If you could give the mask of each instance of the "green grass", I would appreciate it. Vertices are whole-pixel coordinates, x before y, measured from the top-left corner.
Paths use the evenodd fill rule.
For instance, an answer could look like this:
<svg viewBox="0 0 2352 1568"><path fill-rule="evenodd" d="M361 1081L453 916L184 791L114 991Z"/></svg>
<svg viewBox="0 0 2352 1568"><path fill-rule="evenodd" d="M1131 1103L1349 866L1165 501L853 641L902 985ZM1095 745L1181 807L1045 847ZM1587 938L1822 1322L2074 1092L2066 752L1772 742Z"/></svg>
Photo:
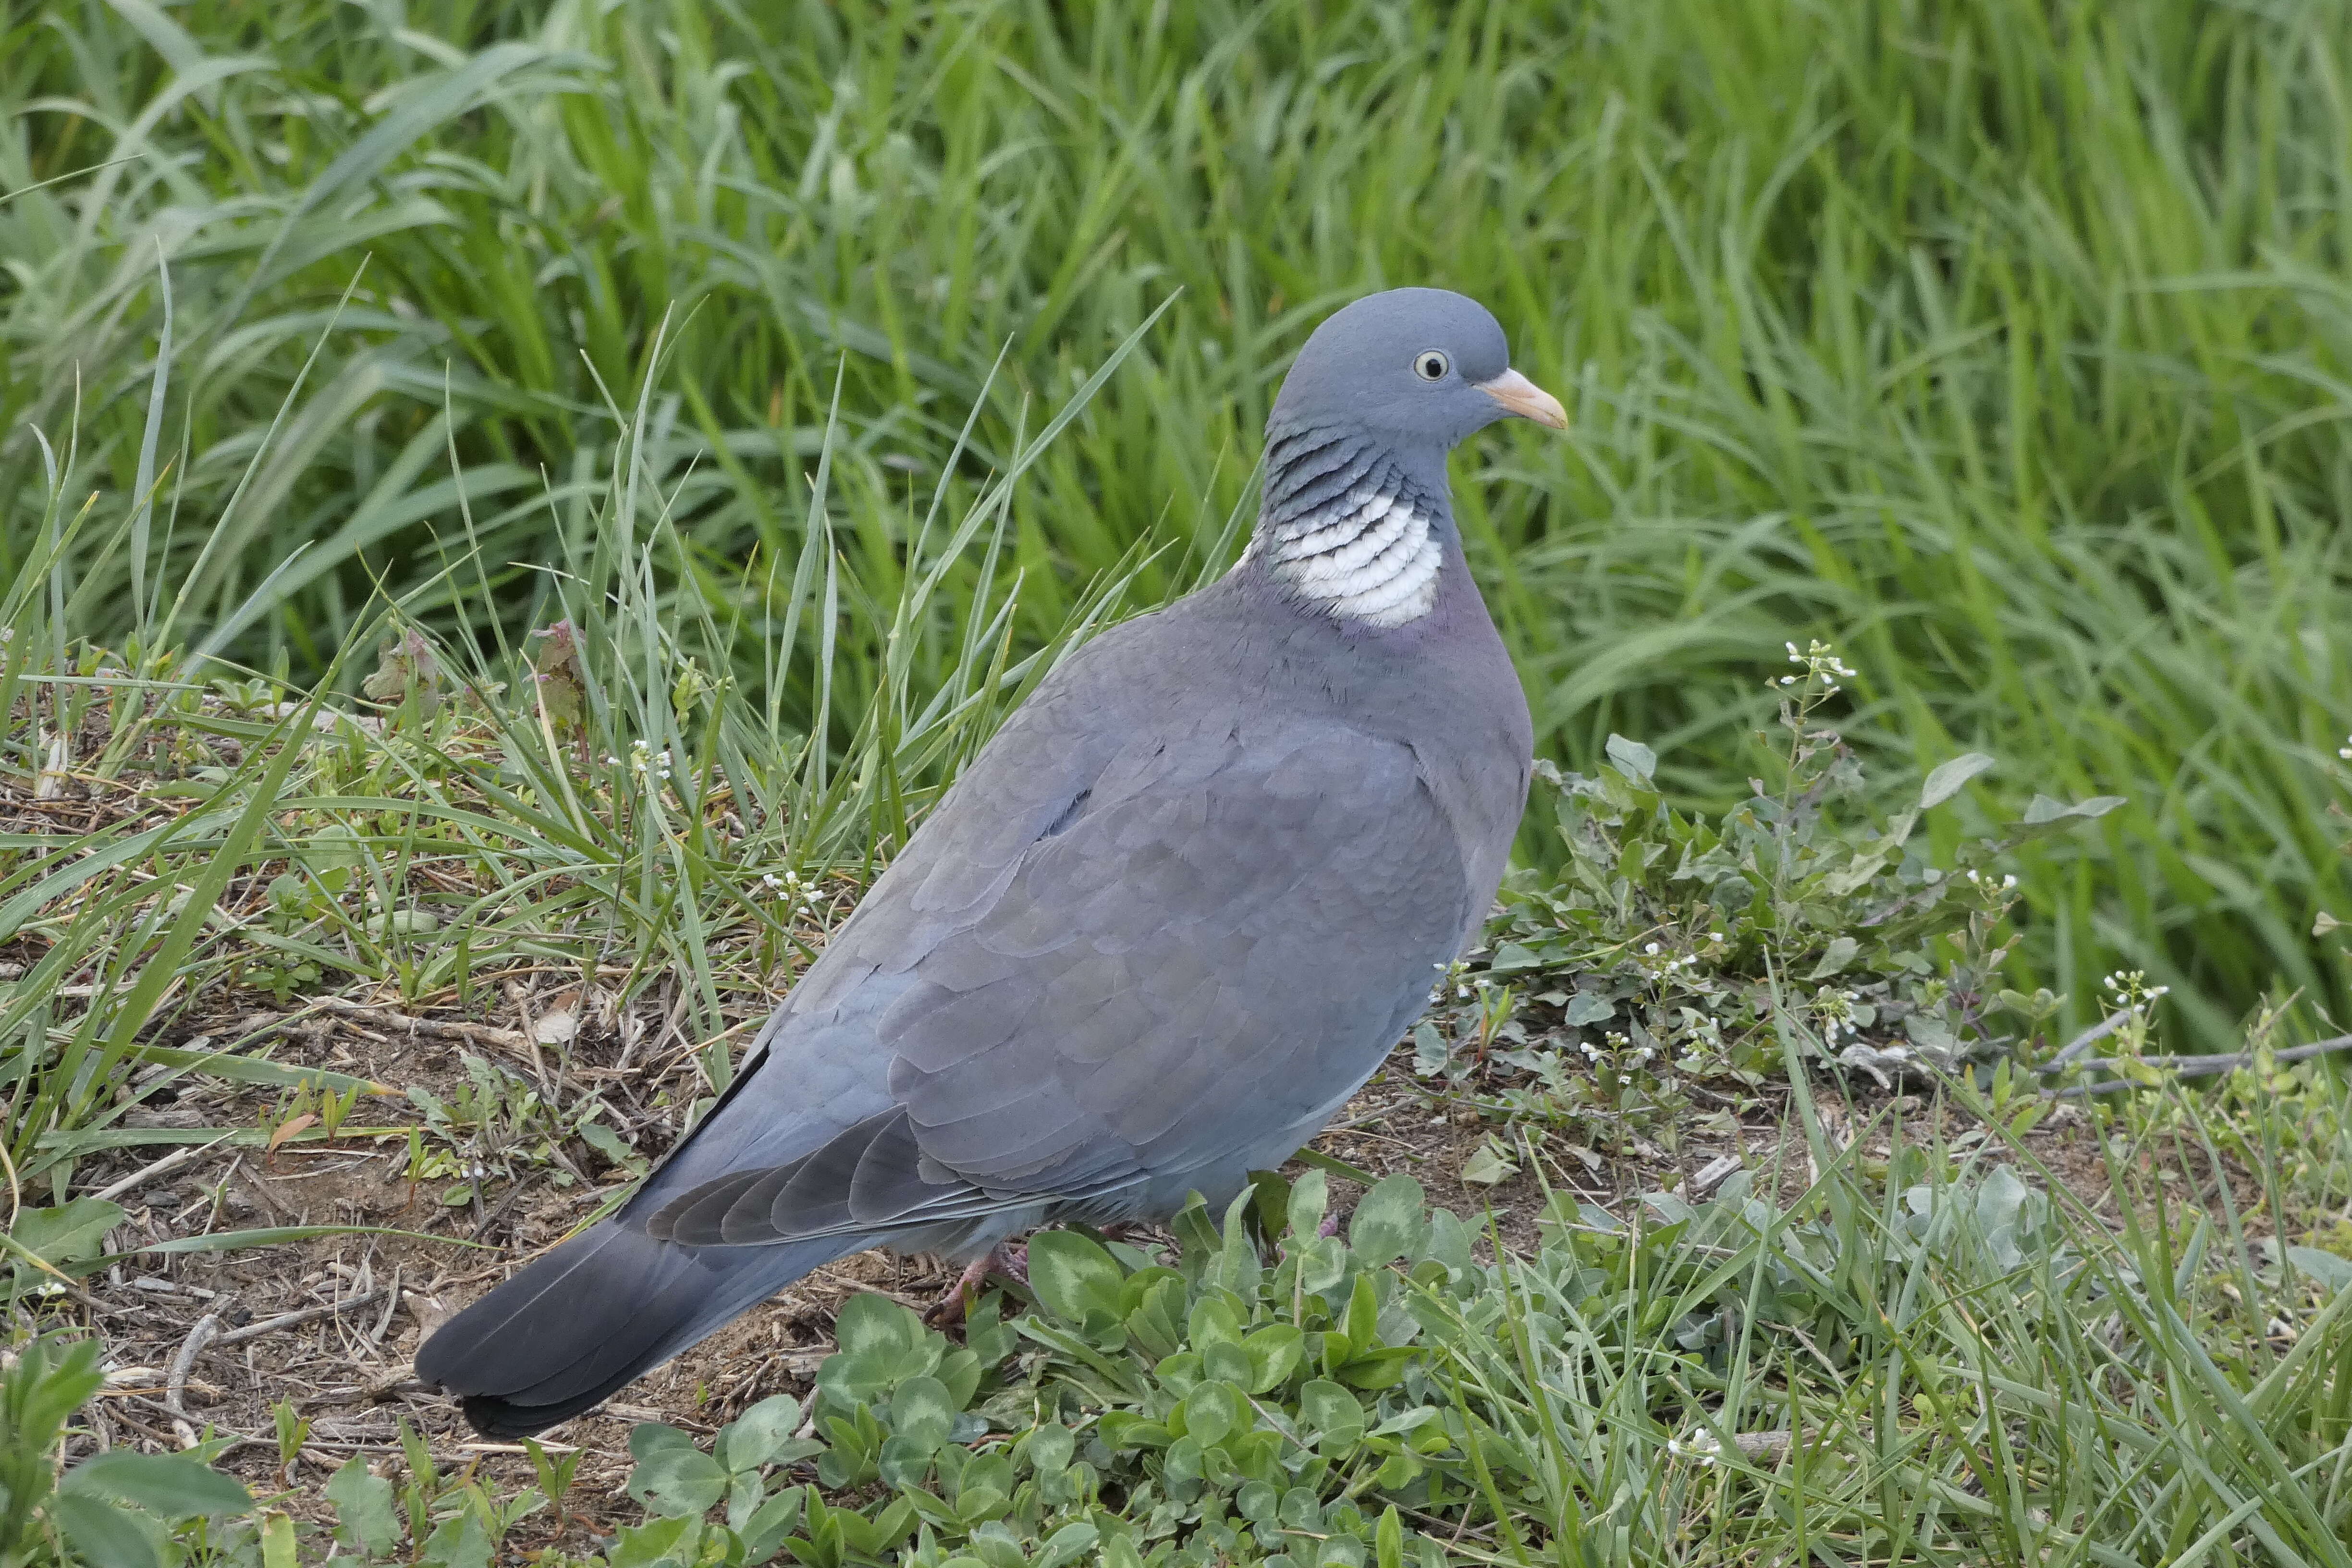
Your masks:
<svg viewBox="0 0 2352 1568"><path fill-rule="evenodd" d="M1678 788L1718 803L1738 792L1782 640L1824 636L1859 667L1860 736L1899 773L1976 746L2002 760L1977 796L2129 795L2102 835L2028 868L2034 960L2088 1022L2094 978L2122 959L2167 979L2188 1029L2217 1047L2258 998L2294 987L2345 1010L2341 951L2305 935L2347 879L2315 808L2352 683L2347 214L2352 214L2351 16L2343 5L1757 4L798 6L417 5L400 33L359 6L191 5L123 14L91 1L19 14L0 45L0 564L34 560L47 515L101 496L63 575L76 634L118 648L138 635L315 673L383 584L444 632L478 637L439 551L472 529L508 635L552 618L549 563L584 544L588 500L626 441L644 520L666 510L679 536L646 563L665 614L723 627L718 657L787 724L842 748L887 678L881 628L935 489L957 510L1151 310L1176 303L1024 481L995 581L1020 580L1014 647L1050 641L1089 590L1148 542L1129 603L1156 603L1219 556L1276 377L1311 322L1356 290L1406 281L1453 284L1486 299L1576 417L1570 436L1492 435L1459 465L1473 557L1520 660L1548 755L1588 762L1612 730L1651 740ZM809 472L838 394L827 511L839 613L803 617L781 674L757 585L804 559ZM904 657L919 688L942 679L982 563L950 572ZM169 266L171 395L151 409ZM187 586L176 620L150 608L161 583ZM830 638L831 705L811 674Z"/></svg>

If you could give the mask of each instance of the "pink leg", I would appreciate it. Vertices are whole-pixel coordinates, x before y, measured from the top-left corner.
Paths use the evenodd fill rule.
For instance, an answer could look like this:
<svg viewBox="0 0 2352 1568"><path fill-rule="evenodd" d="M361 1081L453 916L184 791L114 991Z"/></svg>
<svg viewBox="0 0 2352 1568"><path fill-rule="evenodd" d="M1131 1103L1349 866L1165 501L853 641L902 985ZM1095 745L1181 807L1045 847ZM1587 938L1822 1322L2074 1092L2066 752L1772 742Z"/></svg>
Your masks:
<svg viewBox="0 0 2352 1568"><path fill-rule="evenodd" d="M1025 1245L1000 1242L990 1253L966 1266L955 1285L924 1315L927 1321L936 1324L950 1323L967 1315L976 1302L980 1287L992 1272L1027 1284Z"/></svg>

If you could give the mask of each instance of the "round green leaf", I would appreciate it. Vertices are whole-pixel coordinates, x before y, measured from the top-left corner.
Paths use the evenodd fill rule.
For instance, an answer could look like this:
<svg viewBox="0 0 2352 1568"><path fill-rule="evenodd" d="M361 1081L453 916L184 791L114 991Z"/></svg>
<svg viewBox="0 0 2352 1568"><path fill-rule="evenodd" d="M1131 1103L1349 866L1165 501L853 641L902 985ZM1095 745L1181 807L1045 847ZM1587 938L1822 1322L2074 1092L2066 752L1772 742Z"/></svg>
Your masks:
<svg viewBox="0 0 2352 1568"><path fill-rule="evenodd" d="M1211 1377L1200 1383L1184 1399L1181 1405L1185 1434L1204 1447L1216 1444L1242 1423L1241 1401L1231 1384Z"/></svg>
<svg viewBox="0 0 2352 1568"><path fill-rule="evenodd" d="M633 1427L628 1437L628 1448L633 1458L643 1461L666 1449L693 1447L693 1441L690 1436L680 1429L657 1423L640 1423Z"/></svg>
<svg viewBox="0 0 2352 1568"><path fill-rule="evenodd" d="M1243 1348L1249 1356L1254 1373L1244 1385L1252 1394L1264 1394L1284 1383L1297 1368L1304 1350L1304 1333L1294 1324L1276 1323L1255 1330L1243 1342Z"/></svg>
<svg viewBox="0 0 2352 1568"><path fill-rule="evenodd" d="M1305 1424L1318 1435L1318 1447L1325 1453L1338 1455L1351 1449L1362 1437L1366 1426L1362 1406L1354 1394L1335 1382L1318 1378L1305 1384L1300 1393L1300 1414Z"/></svg>
<svg viewBox="0 0 2352 1568"><path fill-rule="evenodd" d="M1213 1340L1201 1351L1203 1373L1211 1378L1223 1380L1238 1387L1251 1387L1255 1382L1255 1369L1249 1352L1240 1343Z"/></svg>
<svg viewBox="0 0 2352 1568"><path fill-rule="evenodd" d="M727 1428L726 1464L731 1471L743 1472L770 1462L803 1423L803 1411L798 1402L790 1396L779 1394L754 1404Z"/></svg>
<svg viewBox="0 0 2352 1568"><path fill-rule="evenodd" d="M927 1454L936 1451L950 1437L957 1410L944 1385L934 1377L919 1376L907 1380L893 1395L890 1409L892 1433Z"/></svg>
<svg viewBox="0 0 2352 1568"><path fill-rule="evenodd" d="M1124 1275L1118 1265L1102 1247L1071 1230L1046 1230L1032 1237L1028 1251L1029 1281L1040 1300L1057 1317L1070 1323L1085 1323L1092 1315L1117 1315Z"/></svg>
<svg viewBox="0 0 2352 1568"><path fill-rule="evenodd" d="M692 1447L662 1447L639 1463L627 1481L628 1493L651 1512L676 1517L698 1517L716 1504L727 1490L729 1474L710 1456Z"/></svg>
<svg viewBox="0 0 2352 1568"><path fill-rule="evenodd" d="M836 1316L835 1339L842 1352L893 1363L921 1344L925 1331L918 1317L903 1305L879 1293L866 1292L849 1297Z"/></svg>
<svg viewBox="0 0 2352 1568"><path fill-rule="evenodd" d="M1424 1194L1420 1184L1409 1175L1400 1173L1384 1178L1366 1192L1356 1206L1349 1222L1349 1243L1359 1263L1378 1268L1398 1258L1418 1256L1425 1226L1423 1218Z"/></svg>
<svg viewBox="0 0 2352 1568"><path fill-rule="evenodd" d="M1048 1422L1036 1427L1028 1439L1026 1452L1031 1466L1041 1476L1055 1475L1066 1468L1075 1451L1075 1434L1056 1422Z"/></svg>

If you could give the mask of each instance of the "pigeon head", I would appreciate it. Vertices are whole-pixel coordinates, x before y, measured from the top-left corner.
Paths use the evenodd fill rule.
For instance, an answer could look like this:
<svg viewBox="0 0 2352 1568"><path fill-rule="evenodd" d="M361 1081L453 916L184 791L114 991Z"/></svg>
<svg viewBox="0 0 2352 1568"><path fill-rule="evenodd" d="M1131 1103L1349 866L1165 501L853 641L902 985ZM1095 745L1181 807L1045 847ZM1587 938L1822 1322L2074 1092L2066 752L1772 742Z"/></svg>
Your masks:
<svg viewBox="0 0 2352 1568"><path fill-rule="evenodd" d="M1356 627L1392 631L1420 622L1435 609L1452 529L1445 471L1446 451L1485 425L1512 415L1564 429L1566 418L1559 402L1510 367L1503 331L1487 310L1458 293L1419 288L1387 291L1353 302L1326 320L1306 342L1278 395L1268 422L1265 485L1259 521L1239 570L1258 576L1299 606Z"/></svg>
<svg viewBox="0 0 2352 1568"><path fill-rule="evenodd" d="M1319 325L1303 347L1276 399L1269 423L1269 434L1303 430L1362 430L1395 448L1444 450L1496 419L1516 415L1555 428L1566 427L1559 403L1510 367L1504 332L1493 316L1474 300L1446 290L1412 287L1370 295L1341 309Z"/></svg>

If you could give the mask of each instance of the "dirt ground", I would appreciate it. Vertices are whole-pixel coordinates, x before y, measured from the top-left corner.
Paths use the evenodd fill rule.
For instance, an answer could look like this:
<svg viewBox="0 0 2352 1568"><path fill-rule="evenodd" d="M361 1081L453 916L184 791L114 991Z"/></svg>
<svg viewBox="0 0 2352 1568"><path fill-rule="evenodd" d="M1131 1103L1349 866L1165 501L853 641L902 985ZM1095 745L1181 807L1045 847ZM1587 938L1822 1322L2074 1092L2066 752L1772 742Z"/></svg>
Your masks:
<svg viewBox="0 0 2352 1568"><path fill-rule="evenodd" d="M626 1184L627 1173L573 1142L476 1183L464 1202L444 1202L450 1180L409 1181L414 1108L404 1097L362 1100L333 1141L307 1126L277 1149L195 1144L175 1152L150 1145L87 1159L76 1172L77 1191L107 1193L128 1210L110 1251L217 1229L328 1225L394 1228L409 1235L338 1235L238 1252L152 1255L109 1268L47 1304L52 1316L99 1327L109 1347L110 1385L78 1447L180 1447L201 1430L238 1435L224 1463L263 1494L293 1489L287 1506L313 1514L325 1476L352 1455L396 1456L402 1419L424 1436L445 1468L477 1467L485 1481L520 1487L531 1474L518 1445L478 1441L445 1398L413 1379L409 1359L435 1324L583 1220ZM461 1050L499 1061L563 1105L595 1093L641 1155L657 1157L701 1080L675 1003L657 989L625 1012L571 974L539 970L504 976L487 1023L354 1003L226 1013L208 1027L266 1040L271 1059L362 1075L399 1091L421 1084L446 1100L465 1082ZM1435 1204L1493 1221L1512 1251L1533 1246L1545 1181L1622 1217L1643 1194L1752 1169L1760 1187L1793 1196L1813 1175L1801 1136L1791 1136L1777 1095L1698 1117L1671 1153L1638 1141L1628 1158L1549 1157L1498 1185L1465 1186L1462 1165L1493 1129L1414 1078L1403 1047L1313 1147L1374 1175L1411 1172ZM954 1272L938 1260L866 1254L819 1270L595 1412L545 1434L550 1449L587 1448L566 1530L599 1532L635 1514L622 1494L629 1427L651 1419L708 1433L760 1397L804 1393L831 1344L834 1310L849 1292L877 1289L920 1310L943 1294ZM284 1092L208 1080L130 1111L129 1125L164 1129L268 1127ZM2028 1147L2086 1206L2112 1215L2104 1166L2084 1118L2068 1107L2031 1133ZM1916 1137L1941 1112L1914 1095L1842 1100L1825 1090L1820 1100L1830 1137L1883 1156L1896 1118ZM287 1402L311 1426L292 1473L280 1472L273 1405ZM1334 1181L1334 1212L1353 1205L1355 1184Z"/></svg>

